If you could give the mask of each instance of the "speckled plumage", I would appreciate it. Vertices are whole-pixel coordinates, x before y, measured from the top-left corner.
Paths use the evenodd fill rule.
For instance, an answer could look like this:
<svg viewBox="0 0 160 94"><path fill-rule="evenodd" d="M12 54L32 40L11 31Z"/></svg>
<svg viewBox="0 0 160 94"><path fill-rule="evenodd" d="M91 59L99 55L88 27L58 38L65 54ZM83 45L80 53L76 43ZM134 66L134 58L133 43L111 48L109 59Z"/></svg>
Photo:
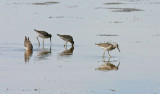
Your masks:
<svg viewBox="0 0 160 94"><path fill-rule="evenodd" d="M25 35L24 44L25 50L32 50L33 48L32 44L29 39L29 36L28 39Z"/></svg>
<svg viewBox="0 0 160 94"><path fill-rule="evenodd" d="M57 34L60 38L66 42L66 46L67 46L67 42L70 42L72 45L73 47L74 43L73 38L71 35L63 35Z"/></svg>
<svg viewBox="0 0 160 94"><path fill-rule="evenodd" d="M111 54L110 56L109 51L111 51L115 49L116 47L119 51L120 53L119 46L117 43L113 44L106 42L108 43L101 43L95 44L98 46L103 49L105 49L105 51L103 55L104 56L106 51L108 51L108 54L111 58Z"/></svg>
<svg viewBox="0 0 160 94"><path fill-rule="evenodd" d="M51 41L52 35L46 32L47 31L42 31L34 29L34 31L38 33L38 35L37 39L39 43L40 46L40 43L38 39L38 37L44 38L43 39L43 46L44 44L44 39L50 38L50 43Z"/></svg>

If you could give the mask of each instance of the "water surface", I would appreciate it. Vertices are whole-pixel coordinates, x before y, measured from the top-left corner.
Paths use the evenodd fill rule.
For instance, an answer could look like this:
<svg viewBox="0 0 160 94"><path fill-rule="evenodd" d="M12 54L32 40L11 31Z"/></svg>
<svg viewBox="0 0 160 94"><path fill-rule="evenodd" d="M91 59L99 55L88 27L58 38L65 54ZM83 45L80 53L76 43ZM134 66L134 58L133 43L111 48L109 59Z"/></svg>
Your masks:
<svg viewBox="0 0 160 94"><path fill-rule="evenodd" d="M0 41L0 94L107 94L105 93L112 94L112 93L119 94L158 94L160 90L160 75L158 75L159 69L160 44L159 21L159 12L160 4L158 0L84 0L68 0L70 1L63 0L59 1L29 0L25 1L17 0L12 1L10 0L1 0L0 7L1 20L0 25L1 28ZM112 57L109 61L109 57L106 52L105 58L101 57L104 51L94 44L100 42L105 42L118 43L120 47L121 53L116 49L111 52ZM50 40L46 38L44 47L38 47L38 42L36 39L37 35L33 29L44 30L52 34L52 44L50 45ZM59 38L56 34L68 34L73 36L75 43L74 49L68 42L68 48L64 47L65 42ZM34 48L32 52L26 52L24 49L24 36L29 36ZM135 11L126 11L122 9L137 10ZM102 67L107 67L102 70L98 69ZM39 40L42 44L42 39ZM117 66L119 68L112 68Z"/></svg>

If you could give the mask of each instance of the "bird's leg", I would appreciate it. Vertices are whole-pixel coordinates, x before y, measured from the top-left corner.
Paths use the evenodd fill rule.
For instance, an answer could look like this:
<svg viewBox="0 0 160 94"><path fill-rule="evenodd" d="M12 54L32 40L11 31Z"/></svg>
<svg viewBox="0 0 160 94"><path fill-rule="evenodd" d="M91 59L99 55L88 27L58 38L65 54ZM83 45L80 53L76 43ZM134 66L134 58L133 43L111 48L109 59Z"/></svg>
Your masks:
<svg viewBox="0 0 160 94"><path fill-rule="evenodd" d="M52 47L52 43L51 42L50 47Z"/></svg>
<svg viewBox="0 0 160 94"><path fill-rule="evenodd" d="M43 43L42 47L44 50L44 40L43 38Z"/></svg>
<svg viewBox="0 0 160 94"><path fill-rule="evenodd" d="M52 46L52 42L50 38L50 46Z"/></svg>
<svg viewBox="0 0 160 94"><path fill-rule="evenodd" d="M64 45L65 48L67 45L67 41Z"/></svg>
<svg viewBox="0 0 160 94"><path fill-rule="evenodd" d="M42 47L44 50L44 43Z"/></svg>
<svg viewBox="0 0 160 94"><path fill-rule="evenodd" d="M105 50L103 54L103 59L105 55L105 52L108 50Z"/></svg>
<svg viewBox="0 0 160 94"><path fill-rule="evenodd" d="M108 50L108 55L111 57L109 58L113 57L109 54L109 52Z"/></svg>
<svg viewBox="0 0 160 94"><path fill-rule="evenodd" d="M119 61L119 65L118 63L117 68L119 67L120 63Z"/></svg>
<svg viewBox="0 0 160 94"><path fill-rule="evenodd" d="M67 50L67 46L65 46L65 50Z"/></svg>
<svg viewBox="0 0 160 94"><path fill-rule="evenodd" d="M44 37L43 39L43 48L44 46Z"/></svg>
<svg viewBox="0 0 160 94"><path fill-rule="evenodd" d="M50 54L51 52L51 45L50 47Z"/></svg>
<svg viewBox="0 0 160 94"><path fill-rule="evenodd" d="M110 62L110 58L112 57L109 57L108 60L108 62Z"/></svg>
<svg viewBox="0 0 160 94"><path fill-rule="evenodd" d="M37 38L39 45L40 47L40 43L38 39L39 35Z"/></svg>
<svg viewBox="0 0 160 94"><path fill-rule="evenodd" d="M103 55L103 62L105 62L105 59Z"/></svg>

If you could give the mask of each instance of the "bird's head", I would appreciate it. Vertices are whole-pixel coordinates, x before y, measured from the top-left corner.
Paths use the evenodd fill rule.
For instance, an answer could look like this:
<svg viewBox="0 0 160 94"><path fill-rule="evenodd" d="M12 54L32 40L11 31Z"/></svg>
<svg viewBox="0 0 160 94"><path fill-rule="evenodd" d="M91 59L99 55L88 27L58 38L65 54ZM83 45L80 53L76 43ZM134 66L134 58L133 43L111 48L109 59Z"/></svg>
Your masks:
<svg viewBox="0 0 160 94"><path fill-rule="evenodd" d="M74 41L71 41L72 47L74 46Z"/></svg>
<svg viewBox="0 0 160 94"><path fill-rule="evenodd" d="M52 35L50 34L49 33L50 41L51 42Z"/></svg>

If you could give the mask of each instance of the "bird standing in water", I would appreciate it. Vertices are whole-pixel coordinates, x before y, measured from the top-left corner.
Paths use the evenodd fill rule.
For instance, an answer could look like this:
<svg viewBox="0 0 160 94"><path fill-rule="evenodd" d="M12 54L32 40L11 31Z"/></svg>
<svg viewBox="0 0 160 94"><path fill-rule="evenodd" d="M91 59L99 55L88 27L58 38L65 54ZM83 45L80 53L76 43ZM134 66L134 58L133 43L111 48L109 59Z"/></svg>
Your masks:
<svg viewBox="0 0 160 94"><path fill-rule="evenodd" d="M119 45L117 43L113 44L106 42L108 43L100 43L96 44L96 45L105 50L103 54L103 58L104 56L106 51L108 51L108 55L111 57L112 57L109 53L109 51L111 51L115 49L116 47L119 51L120 53Z"/></svg>
<svg viewBox="0 0 160 94"><path fill-rule="evenodd" d="M60 38L66 42L64 46L68 47L67 46L67 42L70 42L72 45L73 48L74 44L73 37L69 35L63 35L57 34Z"/></svg>
<svg viewBox="0 0 160 94"><path fill-rule="evenodd" d="M51 42L52 35L47 33L46 31L42 31L34 29L36 33L37 31L38 34L37 39L39 43L39 45L40 47L40 42L39 42L38 37L44 38L43 39L43 47L44 45L44 39L50 38L50 44Z"/></svg>
<svg viewBox="0 0 160 94"><path fill-rule="evenodd" d="M33 48L32 44L29 39L29 36L28 39L25 35L24 44L25 50L28 50L26 51L30 50L34 49Z"/></svg>

